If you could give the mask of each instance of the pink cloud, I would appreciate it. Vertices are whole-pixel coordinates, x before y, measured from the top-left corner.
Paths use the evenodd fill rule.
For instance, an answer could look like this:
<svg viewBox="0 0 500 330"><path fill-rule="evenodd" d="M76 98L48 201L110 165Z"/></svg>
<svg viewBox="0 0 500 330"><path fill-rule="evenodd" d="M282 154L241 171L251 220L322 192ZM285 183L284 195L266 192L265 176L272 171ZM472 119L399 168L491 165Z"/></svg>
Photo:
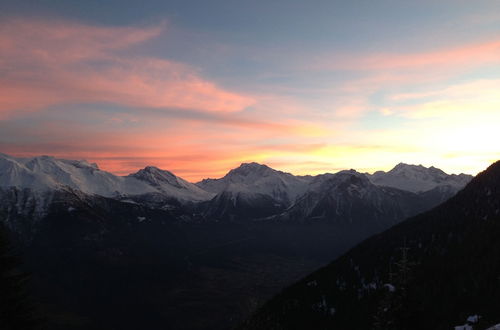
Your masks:
<svg viewBox="0 0 500 330"><path fill-rule="evenodd" d="M2 73L0 80L0 114L6 115L15 111L31 111L60 103L107 102L139 107L193 109L202 111L225 112L239 111L254 103L254 98L228 91L201 77L197 70L187 65L168 60L137 55L130 55L130 50L142 43L158 36L165 30L163 25L148 28L130 27L98 27L66 22L12 20L0 24L0 69Z"/></svg>
<svg viewBox="0 0 500 330"><path fill-rule="evenodd" d="M430 51L410 53L377 53L366 55L343 55L323 56L314 64L309 66L318 69L345 70L400 70L404 69L413 70L436 67L440 69L461 66L461 70L465 67L475 67L494 63L496 64L500 63L500 40L494 40L488 42L469 44L456 47L446 48Z"/></svg>

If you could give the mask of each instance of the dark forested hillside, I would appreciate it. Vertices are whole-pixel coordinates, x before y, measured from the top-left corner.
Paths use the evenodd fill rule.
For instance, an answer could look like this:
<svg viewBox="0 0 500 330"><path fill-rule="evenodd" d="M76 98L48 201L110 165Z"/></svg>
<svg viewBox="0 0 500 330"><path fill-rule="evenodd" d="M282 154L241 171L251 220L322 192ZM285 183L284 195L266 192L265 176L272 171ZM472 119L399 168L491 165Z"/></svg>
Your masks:
<svg viewBox="0 0 500 330"><path fill-rule="evenodd" d="M28 288L28 275L20 270L20 262L17 256L15 256L11 246L7 232L2 224L0 224L0 329L5 330L22 330L41 329L42 321L33 301Z"/></svg>
<svg viewBox="0 0 500 330"><path fill-rule="evenodd" d="M480 329L500 321L500 162L496 162L479 175L453 198L433 210L414 217L384 232L366 240L332 263L285 290L269 302L240 328L245 330L270 329L449 329L454 326L464 324L469 315L481 315L480 321L475 328Z"/></svg>

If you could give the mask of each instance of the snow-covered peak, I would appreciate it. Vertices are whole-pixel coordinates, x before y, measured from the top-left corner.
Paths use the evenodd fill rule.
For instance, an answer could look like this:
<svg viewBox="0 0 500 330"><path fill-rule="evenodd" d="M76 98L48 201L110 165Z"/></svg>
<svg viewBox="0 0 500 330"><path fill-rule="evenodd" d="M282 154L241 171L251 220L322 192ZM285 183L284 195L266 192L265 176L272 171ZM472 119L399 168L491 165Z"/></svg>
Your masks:
<svg viewBox="0 0 500 330"><path fill-rule="evenodd" d="M239 192L249 194L260 194L269 196L281 202L289 203L294 201L295 199L306 191L310 178L306 177L297 177L291 174L276 170L264 165L253 162L254 163L243 163L237 168L230 170L222 179L206 179L196 184L202 189L219 194L223 192Z"/></svg>
<svg viewBox="0 0 500 330"><path fill-rule="evenodd" d="M246 181L251 179L257 176L267 176L272 175L278 173L282 173L284 172L277 171L265 165L254 162L249 163L242 163L238 168L230 170L226 176L237 182Z"/></svg>
<svg viewBox="0 0 500 330"><path fill-rule="evenodd" d="M116 176L108 172L99 170L97 166L84 161L66 160L48 156L41 156L29 158L17 158L4 155L0 155L0 187L9 187L28 188L37 191L45 191L69 188L81 191L88 194L95 194L110 197L123 194L129 194L129 195L153 192L154 188L137 180L126 180L125 178Z"/></svg>
<svg viewBox="0 0 500 330"><path fill-rule="evenodd" d="M153 166L148 166L129 176L130 178L134 178L147 183L159 190L161 192L181 199L198 201L207 200L214 196L214 194L206 191L191 183L175 175L171 171L163 170Z"/></svg>
<svg viewBox="0 0 500 330"><path fill-rule="evenodd" d="M428 178L432 177L433 178L439 178L443 179L448 176L445 172L433 166L428 168L421 165L414 165L402 163L398 163L393 169L391 169L388 173L395 175L405 176L409 177Z"/></svg>
<svg viewBox="0 0 500 330"><path fill-rule="evenodd" d="M376 185L387 186L418 193L428 191L441 186L449 186L457 191L464 187L472 178L472 176L463 174L457 175L454 174L450 175L439 169L432 166L427 168L421 165L413 165L402 163L400 163L388 172L378 171L371 175L367 174L370 180Z"/></svg>
<svg viewBox="0 0 500 330"><path fill-rule="evenodd" d="M346 193L349 195L364 195L366 192L374 187L366 175L351 169L352 170L346 170L340 171L334 174L330 174L322 175L319 180L310 186L310 191L314 190L320 193L328 192L331 193L335 192Z"/></svg>
<svg viewBox="0 0 500 330"><path fill-rule="evenodd" d="M181 184L181 180L184 181L176 176L171 172L166 170L162 170L156 167L152 166L148 166L144 168L133 174L130 174L130 176L148 182L154 186L160 186L165 183L178 188L183 188L183 185Z"/></svg>

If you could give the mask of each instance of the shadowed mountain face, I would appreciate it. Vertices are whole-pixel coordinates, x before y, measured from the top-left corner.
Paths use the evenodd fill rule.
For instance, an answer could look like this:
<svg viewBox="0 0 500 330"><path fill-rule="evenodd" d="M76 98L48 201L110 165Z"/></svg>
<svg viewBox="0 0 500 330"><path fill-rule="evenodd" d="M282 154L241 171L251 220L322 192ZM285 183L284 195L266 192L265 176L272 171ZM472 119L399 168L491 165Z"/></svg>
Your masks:
<svg viewBox="0 0 500 330"><path fill-rule="evenodd" d="M399 222L406 217L431 208L455 192L446 185L436 185L433 189L420 193L376 185L365 175L352 170L331 174L301 177L278 171L257 163L243 164L220 179L209 179L194 185L166 171L151 166L123 178L100 170L95 164L44 157L22 159L0 155L0 219L9 229L25 256L25 266L33 275L35 288L53 329L224 329L237 325L265 301L284 287L322 266L368 236Z"/></svg>
<svg viewBox="0 0 500 330"><path fill-rule="evenodd" d="M342 171L333 175L327 175L316 178L308 191L302 196L288 209L277 217L282 221L296 221L300 222L311 221L327 221L335 224L365 227L374 232L384 229L398 222L406 217L433 206L432 202L426 205L424 200L419 195L393 188L374 186L366 176L355 171Z"/></svg>
<svg viewBox="0 0 500 330"><path fill-rule="evenodd" d="M500 161L480 174L453 198L433 210L411 218L382 233L369 238L329 265L293 285L267 303L267 304L240 329L448 329L465 323L469 315L481 315L480 322L476 327L483 328L499 322L500 296L499 276L500 272Z"/></svg>

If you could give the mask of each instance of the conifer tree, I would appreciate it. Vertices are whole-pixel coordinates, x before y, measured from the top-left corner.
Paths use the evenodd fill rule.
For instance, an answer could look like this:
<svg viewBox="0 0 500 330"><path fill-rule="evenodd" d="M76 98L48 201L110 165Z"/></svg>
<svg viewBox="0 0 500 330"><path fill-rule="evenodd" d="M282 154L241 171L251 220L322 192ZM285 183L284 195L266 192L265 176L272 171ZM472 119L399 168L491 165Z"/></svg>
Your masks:
<svg viewBox="0 0 500 330"><path fill-rule="evenodd" d="M399 248L400 253L400 257L394 264L394 273L392 263L389 267L389 271L388 275L389 283L385 284L383 293L374 316L373 329L378 330L391 330L402 329L402 325L408 314L407 305L408 285L411 279L411 271L414 265L410 260L408 254L409 249L404 242L403 247Z"/></svg>

